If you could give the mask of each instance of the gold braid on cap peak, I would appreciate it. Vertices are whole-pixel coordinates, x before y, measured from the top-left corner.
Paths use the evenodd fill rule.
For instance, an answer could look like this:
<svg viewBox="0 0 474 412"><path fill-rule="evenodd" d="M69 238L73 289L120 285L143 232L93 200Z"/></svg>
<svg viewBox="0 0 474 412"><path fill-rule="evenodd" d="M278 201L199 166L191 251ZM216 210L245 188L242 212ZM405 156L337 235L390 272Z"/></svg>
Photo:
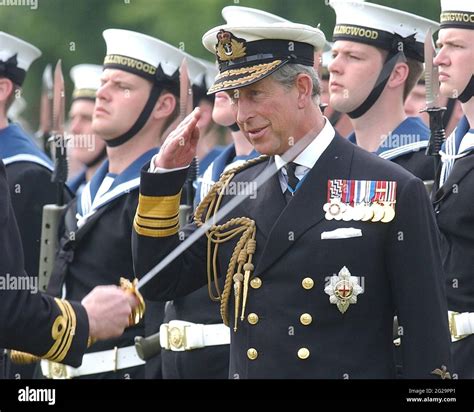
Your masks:
<svg viewBox="0 0 474 412"><path fill-rule="evenodd" d="M212 225L206 234L208 240L207 259L208 292L212 301L220 301L220 311L224 324L229 325L228 312L228 307L232 285L234 284L235 311L234 316L234 331L237 331L237 321L241 307L241 321L244 318L248 292L248 286L251 274L254 268L252 261L253 256L256 250L256 228L255 221L247 217L233 218L223 224L216 224L216 216L227 188L231 181L237 173L269 158L261 155L223 173L220 178L197 207L194 218L197 227L201 227L206 222L213 218ZM219 245L233 239L240 235L229 262L222 294L219 289L218 279L218 268L217 261ZM202 219L205 213L204 223Z"/></svg>

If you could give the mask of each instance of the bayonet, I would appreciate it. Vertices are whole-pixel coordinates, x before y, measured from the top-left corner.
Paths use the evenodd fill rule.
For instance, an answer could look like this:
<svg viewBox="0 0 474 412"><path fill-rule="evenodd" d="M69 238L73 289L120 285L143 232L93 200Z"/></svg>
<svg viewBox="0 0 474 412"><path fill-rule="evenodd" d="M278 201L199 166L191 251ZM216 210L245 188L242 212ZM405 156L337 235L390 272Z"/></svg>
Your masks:
<svg viewBox="0 0 474 412"><path fill-rule="evenodd" d="M61 207L64 203L64 188L67 178L68 172L66 148L66 141L64 132L65 110L65 99L64 80L61 65L61 60L58 60L54 73L53 100L53 120L52 124L53 130L53 134L52 139L54 143L55 161L55 166L52 181L57 184L57 205Z"/></svg>
<svg viewBox="0 0 474 412"><path fill-rule="evenodd" d="M438 66L434 66L434 58L436 57L436 53L431 31L431 29L429 29L424 45L425 63L425 77L426 99L427 109L431 108L435 108L439 106L439 71Z"/></svg>
<svg viewBox="0 0 474 412"><path fill-rule="evenodd" d="M446 107L439 107L439 72L438 67L434 65L434 59L436 55L431 29L429 29L424 43L425 65L425 78L426 100L426 107L425 111L429 114L429 123L431 132L431 136L425 154L428 156L435 156L434 166L436 177L440 164L440 157L439 153L445 138L445 132L443 122L443 115L446 110Z"/></svg>
<svg viewBox="0 0 474 412"><path fill-rule="evenodd" d="M184 57L179 70L180 72L180 120L182 121L188 115L192 112L193 108L193 97L192 86L189 79L189 74L187 61L186 57Z"/></svg>
<svg viewBox="0 0 474 412"><path fill-rule="evenodd" d="M49 63L44 70L42 78L42 87L40 105L39 128L36 134L37 142L47 155L51 157L51 153L49 147L49 141L51 130L52 115L51 110L53 91L52 68Z"/></svg>

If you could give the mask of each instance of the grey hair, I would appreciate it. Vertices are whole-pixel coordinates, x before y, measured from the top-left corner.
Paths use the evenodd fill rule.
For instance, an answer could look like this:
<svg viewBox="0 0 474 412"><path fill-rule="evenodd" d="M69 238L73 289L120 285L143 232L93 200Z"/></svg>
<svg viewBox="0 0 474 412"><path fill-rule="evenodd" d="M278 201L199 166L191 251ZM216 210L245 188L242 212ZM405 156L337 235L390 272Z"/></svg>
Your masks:
<svg viewBox="0 0 474 412"><path fill-rule="evenodd" d="M313 67L300 64L286 64L273 73L271 76L275 81L279 83L286 88L291 89L295 84L296 77L300 74L307 74L311 79L313 83L312 96L314 103L318 105L320 100L321 87L319 77L317 73Z"/></svg>

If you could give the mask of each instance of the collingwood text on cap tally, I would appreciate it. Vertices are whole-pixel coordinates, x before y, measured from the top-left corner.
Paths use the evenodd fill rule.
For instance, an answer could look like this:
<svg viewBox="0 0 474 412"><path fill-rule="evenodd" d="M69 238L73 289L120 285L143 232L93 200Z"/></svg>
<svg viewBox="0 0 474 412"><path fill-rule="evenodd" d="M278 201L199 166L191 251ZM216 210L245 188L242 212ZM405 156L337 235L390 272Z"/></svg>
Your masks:
<svg viewBox="0 0 474 412"><path fill-rule="evenodd" d="M441 0L441 17L440 15L441 28L451 28L474 29L474 0Z"/></svg>
<svg viewBox="0 0 474 412"><path fill-rule="evenodd" d="M73 66L70 71L70 76L74 84L74 88L72 96L72 100L84 99L95 100L97 91L101 84L101 75L103 71L103 67L99 65L89 64L78 64L80 65Z"/></svg>
<svg viewBox="0 0 474 412"><path fill-rule="evenodd" d="M376 4L352 0L330 0L329 5L336 11L336 23L333 35L333 41L346 40L368 44L388 51L394 54L403 51L407 58L412 58L421 62L424 62L424 41L429 28L434 34L440 26L437 22L406 12Z"/></svg>
<svg viewBox="0 0 474 412"><path fill-rule="evenodd" d="M290 63L313 66L315 50L320 50L324 47L325 37L321 30L307 25L287 22L253 25L226 25L215 27L203 35L203 44L210 52L215 53L219 66L219 73L213 85L209 90L209 94L220 91L229 90L246 86L261 80L270 75L284 65Z"/></svg>
<svg viewBox="0 0 474 412"><path fill-rule="evenodd" d="M27 72L32 62L41 56L41 51L36 47L16 37L0 31L0 75L10 79L14 83L21 87Z"/></svg>

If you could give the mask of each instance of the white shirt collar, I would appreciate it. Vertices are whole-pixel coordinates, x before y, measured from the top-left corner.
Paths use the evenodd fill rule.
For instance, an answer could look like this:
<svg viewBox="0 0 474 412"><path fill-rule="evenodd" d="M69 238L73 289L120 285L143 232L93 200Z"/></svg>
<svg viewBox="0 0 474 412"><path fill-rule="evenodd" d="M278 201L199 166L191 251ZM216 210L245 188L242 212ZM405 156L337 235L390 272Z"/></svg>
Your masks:
<svg viewBox="0 0 474 412"><path fill-rule="evenodd" d="M319 134L293 161L294 162L309 169L313 168L317 161L332 141L335 135L335 131L328 119L324 117L325 121L325 125ZM275 164L278 171L287 163L279 155L275 155Z"/></svg>

